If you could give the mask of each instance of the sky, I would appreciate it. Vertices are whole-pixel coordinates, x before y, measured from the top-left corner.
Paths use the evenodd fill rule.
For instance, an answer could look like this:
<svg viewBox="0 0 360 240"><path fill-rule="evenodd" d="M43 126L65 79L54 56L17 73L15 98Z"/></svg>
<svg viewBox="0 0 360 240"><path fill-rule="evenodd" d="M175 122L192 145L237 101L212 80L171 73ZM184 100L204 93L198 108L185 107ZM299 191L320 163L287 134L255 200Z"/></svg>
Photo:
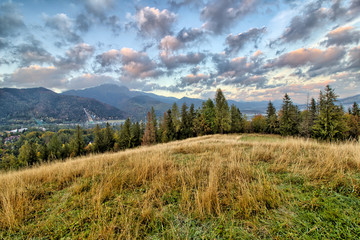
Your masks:
<svg viewBox="0 0 360 240"><path fill-rule="evenodd" d="M341 98L360 94L360 0L300 0L146 0L121 1L111 0L22 0L1 0L0 5L0 87L13 87L20 88L45 87L57 92L92 87L106 83L122 84L133 90L139 90L172 97L213 98L217 88L221 88L228 99L241 101L281 100L286 92L295 102L305 103L310 96L316 98L328 83Z"/></svg>

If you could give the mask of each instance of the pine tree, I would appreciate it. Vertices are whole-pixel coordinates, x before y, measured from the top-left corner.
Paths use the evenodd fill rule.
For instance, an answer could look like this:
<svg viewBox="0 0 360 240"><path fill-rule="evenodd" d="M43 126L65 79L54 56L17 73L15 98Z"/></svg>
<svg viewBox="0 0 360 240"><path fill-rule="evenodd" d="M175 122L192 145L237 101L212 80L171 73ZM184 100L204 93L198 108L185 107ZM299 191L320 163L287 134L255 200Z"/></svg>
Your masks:
<svg viewBox="0 0 360 240"><path fill-rule="evenodd" d="M337 96L332 88L328 85L326 85L324 93L320 90L319 103L319 114L318 118L315 122L313 129L315 137L322 140L331 141L344 138L346 130L346 127L344 119L344 113L341 107L334 104L337 100Z"/></svg>
<svg viewBox="0 0 360 240"><path fill-rule="evenodd" d="M231 132L234 133L239 133L244 131L244 122L242 116L242 114L238 108L233 104L232 103L230 111L231 119Z"/></svg>
<svg viewBox="0 0 360 240"><path fill-rule="evenodd" d="M216 115L215 122L216 132L219 133L225 133L230 131L231 126L231 122L229 108L227 101L224 96L221 89L218 89L216 93L215 100L215 111Z"/></svg>
<svg viewBox="0 0 360 240"><path fill-rule="evenodd" d="M299 130L299 112L297 106L294 105L291 100L287 93L284 95L283 101L280 118L279 121L279 130L281 135L294 135L298 134Z"/></svg>
<svg viewBox="0 0 360 240"><path fill-rule="evenodd" d="M276 109L272 103L273 102L269 101L266 113L266 132L272 134L277 133L278 131L279 125L278 118L276 113Z"/></svg>

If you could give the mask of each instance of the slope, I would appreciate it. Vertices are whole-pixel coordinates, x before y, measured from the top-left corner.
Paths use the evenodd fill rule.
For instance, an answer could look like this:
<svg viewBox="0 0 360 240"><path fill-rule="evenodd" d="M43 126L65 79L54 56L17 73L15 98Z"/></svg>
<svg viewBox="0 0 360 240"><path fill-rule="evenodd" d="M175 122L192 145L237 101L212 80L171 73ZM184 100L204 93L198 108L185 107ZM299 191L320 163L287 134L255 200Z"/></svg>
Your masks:
<svg viewBox="0 0 360 240"><path fill-rule="evenodd" d="M84 108L93 113L101 119L120 119L124 117L124 113L118 109L107 104L102 103L94 99L83 98L81 97L61 95L44 88L18 89L8 88L0 89L0 122L28 121L34 118L41 119L47 122L67 122L65 121L78 122L85 121L86 117L84 113Z"/></svg>
<svg viewBox="0 0 360 240"><path fill-rule="evenodd" d="M357 143L326 144L307 140L258 135L215 135L202 137L121 152L85 157L0 175L0 238L7 239L40 238L103 239L125 238L204 239L339 239L358 239L360 235L360 224L358 216L360 209L360 147Z"/></svg>

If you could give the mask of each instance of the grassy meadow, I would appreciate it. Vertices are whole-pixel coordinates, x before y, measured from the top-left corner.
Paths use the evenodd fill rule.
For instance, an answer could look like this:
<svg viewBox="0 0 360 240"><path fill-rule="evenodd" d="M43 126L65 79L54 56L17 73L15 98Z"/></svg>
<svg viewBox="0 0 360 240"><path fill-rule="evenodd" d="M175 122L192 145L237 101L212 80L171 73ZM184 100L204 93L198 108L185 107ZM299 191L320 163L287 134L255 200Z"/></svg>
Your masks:
<svg viewBox="0 0 360 240"><path fill-rule="evenodd" d="M94 155L39 166L34 168L0 174L0 239L7 239L85 239L229 239L360 239L360 143L319 143L313 140L308 140L267 135L245 135L212 135L118 152Z"/></svg>

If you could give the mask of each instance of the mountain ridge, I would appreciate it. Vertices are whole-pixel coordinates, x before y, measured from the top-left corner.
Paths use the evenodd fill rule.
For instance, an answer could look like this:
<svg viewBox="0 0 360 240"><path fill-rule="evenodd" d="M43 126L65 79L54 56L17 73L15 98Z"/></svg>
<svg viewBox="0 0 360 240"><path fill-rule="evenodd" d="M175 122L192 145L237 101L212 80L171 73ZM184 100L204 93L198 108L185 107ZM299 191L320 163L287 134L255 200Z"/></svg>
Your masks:
<svg viewBox="0 0 360 240"><path fill-rule="evenodd" d="M16 89L18 88L0 88L0 122L6 123L11 122L23 122L30 121L34 118L45 120L45 122L52 122L56 123L65 122L83 122L87 120L85 115L84 108L93 113L100 119L121 119L125 117L125 113L122 111L110 105L101 102L95 99L91 99L77 96L63 95L54 92L48 89L39 87L41 88Z"/></svg>

